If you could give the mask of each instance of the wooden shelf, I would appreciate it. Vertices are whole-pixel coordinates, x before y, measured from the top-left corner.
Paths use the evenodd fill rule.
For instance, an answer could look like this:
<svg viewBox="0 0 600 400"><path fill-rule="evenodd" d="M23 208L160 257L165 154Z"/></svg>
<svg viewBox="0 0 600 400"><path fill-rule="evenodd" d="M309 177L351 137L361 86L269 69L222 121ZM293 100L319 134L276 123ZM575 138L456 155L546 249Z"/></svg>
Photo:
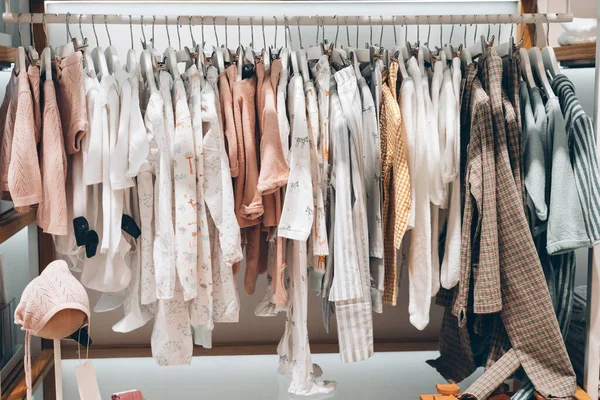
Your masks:
<svg viewBox="0 0 600 400"><path fill-rule="evenodd" d="M31 209L24 213L20 213L12 209L0 215L0 244L7 240L25 227L36 221L36 209Z"/></svg>
<svg viewBox="0 0 600 400"><path fill-rule="evenodd" d="M3 391L0 400L21 400L26 398L27 394L27 388L24 369L22 363L14 374L7 379L3 384ZM43 350L32 362L31 374L32 388L34 393L39 387L48 373L54 367L54 356L52 350Z"/></svg>
<svg viewBox="0 0 600 400"><path fill-rule="evenodd" d="M0 46L0 63L12 63L15 61L16 49L17 48L10 47Z"/></svg>
<svg viewBox="0 0 600 400"><path fill-rule="evenodd" d="M596 52L596 42L584 42L586 43L572 44L574 45L555 47L554 50L555 54L558 61L564 61L587 60L595 60Z"/></svg>

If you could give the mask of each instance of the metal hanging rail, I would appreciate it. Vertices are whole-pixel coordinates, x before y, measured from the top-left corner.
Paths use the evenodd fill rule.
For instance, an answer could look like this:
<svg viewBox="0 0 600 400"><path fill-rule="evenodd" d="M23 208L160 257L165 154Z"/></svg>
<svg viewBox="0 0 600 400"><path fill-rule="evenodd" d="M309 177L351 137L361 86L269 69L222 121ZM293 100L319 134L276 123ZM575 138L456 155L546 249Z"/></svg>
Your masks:
<svg viewBox="0 0 600 400"><path fill-rule="evenodd" d="M573 21L573 15L569 13L550 14L532 13L530 14L446 15L350 16L284 16L240 16L236 24L248 26L260 24L266 26L279 25L324 26L355 25L447 25L470 24L525 24L548 23L560 23ZM57 23L64 24L68 22L91 24L148 24L154 22L158 25L176 25L179 19L183 19L187 23L194 25L207 24L226 25L228 20L231 16L196 15L176 16L178 15L162 16L153 15L141 16L98 14L72 14L16 13L6 12L1 15L4 22L13 23ZM10 10L9 5L10 0L6 0L6 10Z"/></svg>

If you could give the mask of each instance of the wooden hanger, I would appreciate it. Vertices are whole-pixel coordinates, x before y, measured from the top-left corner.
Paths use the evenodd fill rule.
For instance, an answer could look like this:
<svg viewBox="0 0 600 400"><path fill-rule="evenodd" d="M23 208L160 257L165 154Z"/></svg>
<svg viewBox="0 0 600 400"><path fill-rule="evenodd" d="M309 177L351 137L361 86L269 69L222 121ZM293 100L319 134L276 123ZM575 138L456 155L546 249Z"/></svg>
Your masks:
<svg viewBox="0 0 600 400"><path fill-rule="evenodd" d="M523 48L520 49L521 63L521 71L523 78L528 84L529 88L533 88L537 87L533 74L532 66L530 61L529 54L527 50Z"/></svg>
<svg viewBox="0 0 600 400"><path fill-rule="evenodd" d="M543 62L545 68L550 74L552 78L556 77L560 73L560 69L554 50L550 45L549 41L549 37L550 23L546 14L546 21L548 26L547 29L547 33L546 40L547 38L546 46L541 50Z"/></svg>
<svg viewBox="0 0 600 400"><path fill-rule="evenodd" d="M528 52L532 67L548 98L556 97L548 80L544 66L541 52L539 47L533 47Z"/></svg>

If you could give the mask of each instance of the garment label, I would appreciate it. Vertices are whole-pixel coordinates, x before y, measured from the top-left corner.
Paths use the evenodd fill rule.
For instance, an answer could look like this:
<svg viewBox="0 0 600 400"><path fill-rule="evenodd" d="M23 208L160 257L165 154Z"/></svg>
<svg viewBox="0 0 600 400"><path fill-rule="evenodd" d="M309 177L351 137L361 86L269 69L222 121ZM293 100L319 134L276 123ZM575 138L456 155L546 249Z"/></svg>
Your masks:
<svg viewBox="0 0 600 400"><path fill-rule="evenodd" d="M99 389L95 372L92 362L88 360L86 362L78 364L75 368L79 393L81 400L101 400Z"/></svg>

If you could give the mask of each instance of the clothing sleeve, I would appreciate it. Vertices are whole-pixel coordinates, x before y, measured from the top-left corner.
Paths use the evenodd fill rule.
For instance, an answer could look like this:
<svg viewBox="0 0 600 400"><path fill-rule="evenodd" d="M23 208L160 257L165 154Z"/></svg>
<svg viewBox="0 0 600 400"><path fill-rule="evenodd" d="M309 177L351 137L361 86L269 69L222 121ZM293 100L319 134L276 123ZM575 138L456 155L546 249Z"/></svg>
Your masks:
<svg viewBox="0 0 600 400"><path fill-rule="evenodd" d="M227 152L225 148L224 136L218 120L214 103L214 98L203 91L202 96L202 116L209 123L209 127L205 134L203 143L204 147L205 191L205 201L211 216L219 232L221 249L225 263L230 266L242 260L243 256L241 245L240 229L234 213L234 203L233 190Z"/></svg>
<svg viewBox="0 0 600 400"><path fill-rule="evenodd" d="M290 174L286 192L278 231L278 235L285 238L304 241L308 239L312 226L314 214L310 161L310 148L304 95L300 76L294 76L290 82L290 87L288 99L288 108L291 112L291 132L292 140L290 160Z"/></svg>
<svg viewBox="0 0 600 400"><path fill-rule="evenodd" d="M233 102L231 89L226 75L221 75L219 78L219 88L221 107L222 111L225 135L227 142L227 151L229 159L230 172L231 178L236 178L239 173L238 148L237 137L233 113Z"/></svg>
<svg viewBox="0 0 600 400"><path fill-rule="evenodd" d="M118 131L115 147L110 156L110 174L111 186L113 190L119 190L131 187L134 185L133 179L126 177L128 157L128 146L130 138L131 93L131 84L128 78L121 83L120 108Z"/></svg>
<svg viewBox="0 0 600 400"><path fill-rule="evenodd" d="M19 95L11 151L11 156L8 171L8 186L16 211L28 211L28 206L39 203L42 199L42 182L35 136L35 126L33 112L33 101L29 90L20 90Z"/></svg>
<svg viewBox="0 0 600 400"><path fill-rule="evenodd" d="M140 103L138 95L138 87L139 83L135 82L132 86L131 107L131 112L129 124L130 131L129 136L128 163L128 168L126 174L127 177L133 177L137 176L141 166L147 162L149 151L149 141L144 128L144 123L140 107ZM132 79L136 79L135 75Z"/></svg>

